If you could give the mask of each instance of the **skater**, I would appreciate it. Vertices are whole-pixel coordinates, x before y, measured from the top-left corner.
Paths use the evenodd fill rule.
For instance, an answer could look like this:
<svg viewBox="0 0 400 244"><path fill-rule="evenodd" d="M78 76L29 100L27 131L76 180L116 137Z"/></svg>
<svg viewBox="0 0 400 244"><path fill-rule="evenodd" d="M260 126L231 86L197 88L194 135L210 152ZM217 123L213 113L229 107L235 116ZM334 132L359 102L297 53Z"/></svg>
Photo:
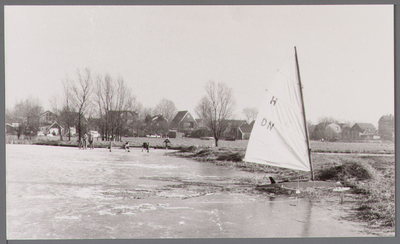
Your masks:
<svg viewBox="0 0 400 244"><path fill-rule="evenodd" d="M88 139L88 135L85 133L83 137L83 149L86 150L87 149Z"/></svg>
<svg viewBox="0 0 400 244"><path fill-rule="evenodd" d="M110 141L109 148L110 153L112 150L112 137L110 134L109 141Z"/></svg>
<svg viewBox="0 0 400 244"><path fill-rule="evenodd" d="M165 147L167 150L171 142L170 141L168 136L165 141L164 139Z"/></svg>
<svg viewBox="0 0 400 244"><path fill-rule="evenodd" d="M142 153L143 151L143 150L147 150L148 154L149 152L149 143L148 142L144 142L142 146Z"/></svg>
<svg viewBox="0 0 400 244"><path fill-rule="evenodd" d="M77 142L78 144L79 149L83 149L83 138L78 138Z"/></svg>
<svg viewBox="0 0 400 244"><path fill-rule="evenodd" d="M129 146L129 142L128 140L125 144L125 152L128 152L126 151L130 152L129 148L130 150Z"/></svg>
<svg viewBox="0 0 400 244"><path fill-rule="evenodd" d="M89 137L89 147L90 149L94 149L94 137L90 132Z"/></svg>

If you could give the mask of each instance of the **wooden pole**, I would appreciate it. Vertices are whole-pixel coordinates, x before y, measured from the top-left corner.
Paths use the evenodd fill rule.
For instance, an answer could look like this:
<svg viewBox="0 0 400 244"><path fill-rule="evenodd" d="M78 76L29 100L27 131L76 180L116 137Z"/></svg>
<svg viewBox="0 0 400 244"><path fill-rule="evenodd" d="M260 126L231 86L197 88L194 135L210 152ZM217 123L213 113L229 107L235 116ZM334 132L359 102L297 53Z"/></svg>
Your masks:
<svg viewBox="0 0 400 244"><path fill-rule="evenodd" d="M307 144L309 159L311 175L311 180L314 181L314 175L311 157L311 151L310 147L308 130L307 125L305 110L303 95L302 90L302 85L300 75L299 63L298 61L297 50L296 46L294 47L295 51L295 56L297 69L297 73L299 81L300 94L302 103L302 109L304 121L305 131L307 140Z"/></svg>

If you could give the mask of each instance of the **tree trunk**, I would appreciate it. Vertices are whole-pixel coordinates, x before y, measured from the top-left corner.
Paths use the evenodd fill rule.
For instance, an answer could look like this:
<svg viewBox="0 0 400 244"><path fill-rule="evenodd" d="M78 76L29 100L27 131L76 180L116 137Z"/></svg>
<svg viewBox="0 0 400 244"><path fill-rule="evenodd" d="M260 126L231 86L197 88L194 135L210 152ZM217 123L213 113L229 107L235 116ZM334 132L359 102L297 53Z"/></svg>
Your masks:
<svg viewBox="0 0 400 244"><path fill-rule="evenodd" d="M63 141L61 128L59 125L58 128L60 137L60 141Z"/></svg>
<svg viewBox="0 0 400 244"><path fill-rule="evenodd" d="M215 141L215 147L218 147L218 140L220 140L216 137L214 137Z"/></svg>

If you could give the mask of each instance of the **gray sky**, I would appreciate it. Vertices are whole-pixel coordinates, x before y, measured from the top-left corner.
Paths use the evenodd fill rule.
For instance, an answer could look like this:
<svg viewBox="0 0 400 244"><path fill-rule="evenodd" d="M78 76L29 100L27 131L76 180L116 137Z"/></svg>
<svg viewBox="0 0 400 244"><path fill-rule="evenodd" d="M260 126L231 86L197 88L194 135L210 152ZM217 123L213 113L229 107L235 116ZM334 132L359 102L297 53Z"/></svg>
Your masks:
<svg viewBox="0 0 400 244"><path fill-rule="evenodd" d="M332 6L78 6L5 6L5 41L6 107L11 109L15 103L30 96L39 98L45 109L50 109L50 97L62 94L62 80L68 77L75 78L77 69L90 68L93 73L103 75L107 73L116 78L122 76L140 102L145 106L154 107L163 97L172 100L179 110L188 110L196 117L194 108L205 93L204 86L210 80L227 83L233 90L237 105L236 119L243 118L242 109L248 107L259 107L265 91L274 78L277 70L294 57L294 46L297 46L303 85L307 118L316 123L319 118L327 116L345 121L377 123L382 115L394 113L394 33L392 5L338 5Z"/></svg>

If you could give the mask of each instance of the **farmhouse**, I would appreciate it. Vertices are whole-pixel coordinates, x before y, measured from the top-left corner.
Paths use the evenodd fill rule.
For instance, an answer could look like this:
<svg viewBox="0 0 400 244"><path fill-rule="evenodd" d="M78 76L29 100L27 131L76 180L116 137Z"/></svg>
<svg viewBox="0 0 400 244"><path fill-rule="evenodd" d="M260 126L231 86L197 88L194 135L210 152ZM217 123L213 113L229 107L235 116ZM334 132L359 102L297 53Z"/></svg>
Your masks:
<svg viewBox="0 0 400 244"><path fill-rule="evenodd" d="M338 124L333 122L329 122L325 121L326 122L322 122L315 126L314 127L312 132L310 132L310 138L313 140L321 140L336 141L342 138L343 138L343 131L348 131L345 133L349 133L350 128L346 125L344 123Z"/></svg>
<svg viewBox="0 0 400 244"><path fill-rule="evenodd" d="M137 131L135 129L135 124L139 117L139 116L137 111L123 110L112 110L108 112L108 115L111 121L113 121L113 125L120 131L121 135L128 136L133 136L137 135ZM101 129L102 122L100 118L95 124L94 122L94 126L92 130L98 131L102 131ZM97 124L97 129L96 127Z"/></svg>
<svg viewBox="0 0 400 244"><path fill-rule="evenodd" d="M59 123L63 125L68 129L64 130L65 135L70 133L71 136L75 135L79 126L79 118L80 116L78 112L68 111L61 113L60 117L59 115ZM87 127L88 123L88 120L83 116L82 115L81 122L81 128L82 130Z"/></svg>
<svg viewBox="0 0 400 244"><path fill-rule="evenodd" d="M373 138L376 133L376 128L373 124L369 123L357 123L353 125L350 132L351 134L351 139L358 140L372 140Z"/></svg>
<svg viewBox="0 0 400 244"><path fill-rule="evenodd" d="M184 133L180 132L178 132L175 130L170 130L167 135L168 135L169 138L180 138L180 139L184 138Z"/></svg>
<svg viewBox="0 0 400 244"><path fill-rule="evenodd" d="M238 135L239 127L247 123L246 122L245 120L226 120L223 122L227 124L227 128L225 130L223 134L223 137L227 139L238 139Z"/></svg>
<svg viewBox="0 0 400 244"><path fill-rule="evenodd" d="M392 115L386 115L381 117L378 123L378 133L383 140L394 140L394 116Z"/></svg>
<svg viewBox="0 0 400 244"><path fill-rule="evenodd" d="M62 131L64 131L63 127L58 123L57 122L53 122L51 125L47 125L43 126L40 127L40 131L44 133L45 135L50 134L55 135L59 135L60 131L62 132L60 133L65 133Z"/></svg>
<svg viewBox="0 0 400 244"><path fill-rule="evenodd" d="M213 132L207 128L205 127L201 127L203 128L200 128L191 132L188 136L189 137L196 138L209 137L213 137Z"/></svg>
<svg viewBox="0 0 400 244"><path fill-rule="evenodd" d="M254 125L255 121L254 121L249 124L245 123L240 126L239 127L237 131L237 139L246 140L248 140L250 137L252 129Z"/></svg>
<svg viewBox="0 0 400 244"><path fill-rule="evenodd" d="M313 131L310 134L310 138L313 140L320 140L325 139L325 128L327 125L327 123L326 122L322 122L320 123L314 127Z"/></svg>
<svg viewBox="0 0 400 244"><path fill-rule="evenodd" d="M111 110L108 112L110 117L114 119L119 119L122 121L129 123L136 121L138 118L138 114L136 111L124 110Z"/></svg>
<svg viewBox="0 0 400 244"><path fill-rule="evenodd" d="M17 131L19 126L19 123L6 123L5 126L7 135L8 134L16 134Z"/></svg>
<svg viewBox="0 0 400 244"><path fill-rule="evenodd" d="M340 125L342 130L341 137L342 139L347 140L351 138L351 128L348 124L342 123L340 124L338 125Z"/></svg>
<svg viewBox="0 0 400 244"><path fill-rule="evenodd" d="M148 115L145 119L146 129L146 133L148 133L151 135L153 134L162 135L164 136L168 134L169 129L168 128L168 123L167 119L164 118L163 115L159 115L151 116Z"/></svg>
<svg viewBox="0 0 400 244"><path fill-rule="evenodd" d="M185 110L183 111L179 111L171 122L170 125L170 129L175 130L179 131L177 132L182 132L187 133L191 132L197 129L198 128L198 124L197 122L190 113L189 111Z"/></svg>
<svg viewBox="0 0 400 244"><path fill-rule="evenodd" d="M48 110L39 115L39 122L41 126L46 125L50 125L57 121L58 119L57 115L52 112Z"/></svg>

